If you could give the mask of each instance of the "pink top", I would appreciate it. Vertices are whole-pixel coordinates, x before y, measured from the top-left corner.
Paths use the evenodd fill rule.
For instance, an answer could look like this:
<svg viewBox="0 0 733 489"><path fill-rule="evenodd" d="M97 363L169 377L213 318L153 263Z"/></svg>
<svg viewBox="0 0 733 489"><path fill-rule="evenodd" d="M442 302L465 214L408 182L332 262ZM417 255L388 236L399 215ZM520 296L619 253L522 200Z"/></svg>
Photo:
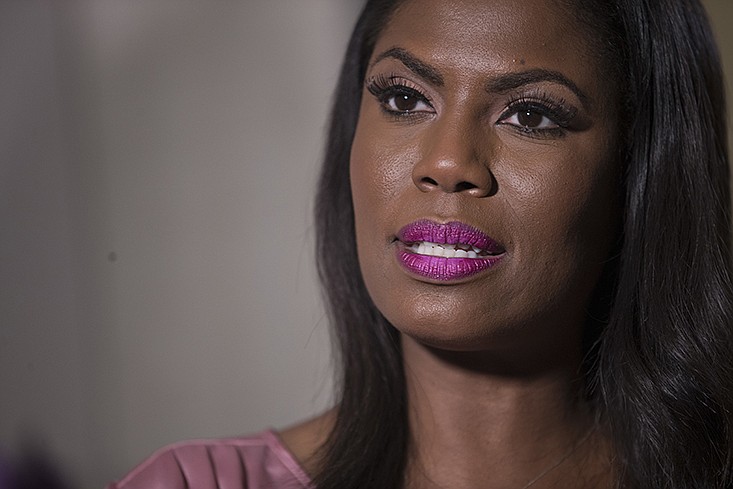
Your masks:
<svg viewBox="0 0 733 489"><path fill-rule="evenodd" d="M110 485L106 489L315 489L310 479L293 455L287 450L273 430L268 430L250 437L192 441L178 443L160 449L118 482Z"/></svg>

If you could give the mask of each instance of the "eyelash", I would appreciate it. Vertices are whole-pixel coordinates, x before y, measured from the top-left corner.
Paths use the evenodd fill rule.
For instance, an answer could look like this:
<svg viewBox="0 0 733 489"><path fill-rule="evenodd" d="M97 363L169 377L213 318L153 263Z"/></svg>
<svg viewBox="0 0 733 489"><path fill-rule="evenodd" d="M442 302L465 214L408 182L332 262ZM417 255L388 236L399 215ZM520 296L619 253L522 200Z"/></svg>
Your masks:
<svg viewBox="0 0 733 489"><path fill-rule="evenodd" d="M400 96L405 96L414 98L419 103L423 103L433 110L433 105L429 98L422 93L419 88L408 80L395 75L388 76L380 75L368 80L366 84L367 89L377 100L380 103L382 111L386 114L397 119L412 118L426 114L426 110L409 110L405 111L392 109L389 105L389 101L394 98Z"/></svg>
<svg viewBox="0 0 733 489"><path fill-rule="evenodd" d="M541 91L533 93L512 97L508 103L506 108L498 118L497 124L507 125L526 136L538 138L551 138L564 136L578 111L570 106L562 98L558 100ZM390 101L396 97L402 96L413 97L417 102L426 104L432 112L434 108L429 98L421 92L419 88L409 81L396 75L379 75L366 80L366 88L378 101L383 112L395 120L407 120L425 115L428 111L422 110L396 110L390 107ZM539 128L534 128L506 122L511 117L524 112L530 112L547 119L557 127Z"/></svg>
<svg viewBox="0 0 733 489"><path fill-rule="evenodd" d="M569 106L564 99L556 99L543 92L536 92L529 95L522 95L510 99L506 109L498 119L497 123L512 126L517 130L526 135L536 137L562 137L567 132L572 121L577 114L577 110ZM509 118L523 112L530 112L546 118L556 126L547 128L533 128L505 122Z"/></svg>

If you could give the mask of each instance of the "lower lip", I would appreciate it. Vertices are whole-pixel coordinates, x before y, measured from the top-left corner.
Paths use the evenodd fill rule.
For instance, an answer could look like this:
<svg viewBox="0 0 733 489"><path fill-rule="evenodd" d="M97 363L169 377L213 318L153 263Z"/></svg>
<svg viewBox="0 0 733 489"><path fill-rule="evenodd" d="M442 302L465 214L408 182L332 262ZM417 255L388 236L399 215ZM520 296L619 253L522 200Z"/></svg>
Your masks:
<svg viewBox="0 0 733 489"><path fill-rule="evenodd" d="M404 268L415 275L439 282L448 282L463 279L489 269L496 265L503 258L503 254L482 258L449 258L417 254L406 250L404 246L399 246L397 252L397 259Z"/></svg>

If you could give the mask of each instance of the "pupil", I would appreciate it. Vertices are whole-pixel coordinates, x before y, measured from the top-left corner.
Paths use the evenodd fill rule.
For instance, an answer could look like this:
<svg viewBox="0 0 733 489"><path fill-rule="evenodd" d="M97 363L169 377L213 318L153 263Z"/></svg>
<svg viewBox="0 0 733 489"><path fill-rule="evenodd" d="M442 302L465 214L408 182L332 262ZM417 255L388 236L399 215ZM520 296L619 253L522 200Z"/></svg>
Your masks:
<svg viewBox="0 0 733 489"><path fill-rule="evenodd" d="M535 113L531 110L526 110L518 113L518 121L522 126L531 128L539 126L541 124L543 116L541 114Z"/></svg>
<svg viewBox="0 0 733 489"><path fill-rule="evenodd" d="M417 101L415 97L408 95L399 95L395 97L395 105L398 110L403 111L409 111L414 109L416 105Z"/></svg>

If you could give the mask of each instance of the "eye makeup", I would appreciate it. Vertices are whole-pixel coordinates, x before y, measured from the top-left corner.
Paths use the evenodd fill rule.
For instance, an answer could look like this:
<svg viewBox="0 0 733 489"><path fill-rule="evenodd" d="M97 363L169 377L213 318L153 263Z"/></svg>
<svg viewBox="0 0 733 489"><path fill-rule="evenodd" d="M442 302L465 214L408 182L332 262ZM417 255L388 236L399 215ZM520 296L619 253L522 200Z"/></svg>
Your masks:
<svg viewBox="0 0 733 489"><path fill-rule="evenodd" d="M381 74L366 79L365 86L367 91L375 97L380 104L382 111L387 115L400 119L419 116L434 112L433 104L428 96L424 94L418 86L406 78L396 75L387 75Z"/></svg>
<svg viewBox="0 0 733 489"><path fill-rule="evenodd" d="M578 113L578 109L561 97L552 96L548 92L538 89L534 89L521 93L510 96L505 109L495 123L513 127L521 133L530 137L546 138L561 137L573 129L573 123Z"/></svg>
<svg viewBox="0 0 733 489"><path fill-rule="evenodd" d="M564 97L552 94L549 90L536 87L515 87L509 94L495 94L504 107L494 124L510 127L522 136L540 139L557 139L565 136L569 131L573 131L578 109L574 104L568 102ZM365 79L365 88L379 103L381 111L392 120L405 122L419 120L429 114L435 114L434 103L417 84L405 77L395 74L387 74L381 73Z"/></svg>

